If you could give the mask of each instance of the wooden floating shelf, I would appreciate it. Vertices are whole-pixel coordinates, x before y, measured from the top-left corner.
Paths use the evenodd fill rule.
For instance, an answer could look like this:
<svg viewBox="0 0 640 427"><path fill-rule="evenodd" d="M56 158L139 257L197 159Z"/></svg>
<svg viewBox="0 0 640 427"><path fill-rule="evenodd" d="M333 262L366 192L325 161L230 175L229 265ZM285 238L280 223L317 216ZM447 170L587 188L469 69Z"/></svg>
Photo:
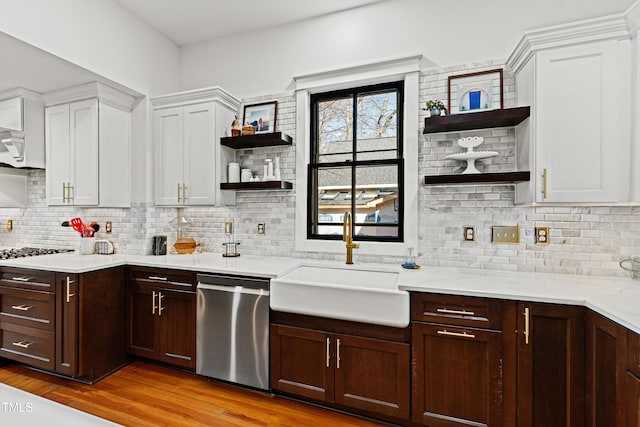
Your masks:
<svg viewBox="0 0 640 427"><path fill-rule="evenodd" d="M519 171L517 172L502 172L492 173L470 174L435 175L424 177L424 185L451 184L464 184L487 183L514 183L528 181L530 180L530 171Z"/></svg>
<svg viewBox="0 0 640 427"><path fill-rule="evenodd" d="M530 106L494 110L482 112L431 117L425 118L423 134L481 129L500 127L515 126L530 116Z"/></svg>
<svg viewBox="0 0 640 427"><path fill-rule="evenodd" d="M252 182L230 183L221 183L221 189L224 190L289 190L293 188L293 183L286 181L261 181L257 182Z"/></svg>
<svg viewBox="0 0 640 427"><path fill-rule="evenodd" d="M235 149L259 148L264 147L275 146L292 145L292 137L282 132L273 132L275 133L270 133L250 135L245 135L233 137L225 137L221 138L221 145Z"/></svg>

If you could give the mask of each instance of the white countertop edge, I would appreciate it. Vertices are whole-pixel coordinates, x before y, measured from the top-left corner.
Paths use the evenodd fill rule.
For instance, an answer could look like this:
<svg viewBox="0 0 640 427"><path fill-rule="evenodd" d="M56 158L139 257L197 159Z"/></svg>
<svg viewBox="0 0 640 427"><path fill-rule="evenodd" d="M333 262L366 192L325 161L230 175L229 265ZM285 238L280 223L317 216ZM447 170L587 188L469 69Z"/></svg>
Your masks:
<svg viewBox="0 0 640 427"><path fill-rule="evenodd" d="M423 292L502 299L507 300L585 306L640 335L640 313L637 309L637 304L640 299L640 281L625 278L509 272L468 268L428 267L417 270L407 270L395 265L357 263L346 268L399 271L398 291ZM153 256L117 254L113 255L80 255L76 253L66 253L0 261L0 266L33 269L77 274L126 265L146 267L175 269L208 273L214 273L258 277L272 279L281 277L300 265L333 265L345 269L345 265L337 261L326 261L303 258L242 255L236 258L224 258L218 253Z"/></svg>

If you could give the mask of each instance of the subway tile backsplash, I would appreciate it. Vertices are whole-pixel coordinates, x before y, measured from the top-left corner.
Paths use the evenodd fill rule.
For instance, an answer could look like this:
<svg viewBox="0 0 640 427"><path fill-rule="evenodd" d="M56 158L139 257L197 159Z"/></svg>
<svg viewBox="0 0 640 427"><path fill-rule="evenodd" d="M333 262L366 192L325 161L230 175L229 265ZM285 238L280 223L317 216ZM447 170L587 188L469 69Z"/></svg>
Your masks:
<svg viewBox="0 0 640 427"><path fill-rule="evenodd" d="M419 186L419 263L425 268L432 266L467 267L496 270L630 277L618 264L621 259L640 255L640 207L560 206L514 206L515 185L496 184L492 185L455 185ZM177 232L167 224L177 213L176 208L158 208L149 203L139 203L128 209L98 208L47 207L45 203L45 171L30 171L28 187L28 207L23 209L0 209L0 225L8 218L15 220L12 233L0 226L0 247L28 245L73 248L79 247L79 235L70 228L60 227L61 222L76 216L102 224L97 237L110 239L119 253L150 254L152 235L167 234L169 247L175 242ZM241 254L292 256L344 260L344 253L295 253L294 246L295 203L307 203L298 199L293 191L238 191L236 206L187 208L180 210L194 221L184 234L193 237L201 244L200 250L222 253L224 238L223 221L233 219L235 226L235 240L239 241ZM481 171L506 171L515 169L515 133L513 128L499 128L472 132L459 132L419 136L419 180L425 175L461 172L463 163L443 158L448 154L462 152L456 141L463 136L479 135L486 140L478 149L496 151L500 156L476 162ZM295 96L289 93L243 100L247 104L278 99L277 129L294 137L293 147L268 147L237 152L237 160L260 176L265 158L280 157L281 175L284 180L295 182L295 110ZM503 61L486 61L479 63L423 71L420 83L420 106L430 99L447 100L447 75L502 67ZM516 225L520 227L520 242L516 244L495 244L491 242L491 226ZM513 75L505 69L504 93L505 107L516 106ZM403 262L399 257L366 256L355 251L355 262ZM534 226L550 227L550 244L534 244ZM463 242L462 231L464 225L476 227L476 242ZM113 234L104 234L104 224L108 219L113 222ZM257 235L257 222L266 223L266 235ZM421 110L419 116L421 130L426 112Z"/></svg>

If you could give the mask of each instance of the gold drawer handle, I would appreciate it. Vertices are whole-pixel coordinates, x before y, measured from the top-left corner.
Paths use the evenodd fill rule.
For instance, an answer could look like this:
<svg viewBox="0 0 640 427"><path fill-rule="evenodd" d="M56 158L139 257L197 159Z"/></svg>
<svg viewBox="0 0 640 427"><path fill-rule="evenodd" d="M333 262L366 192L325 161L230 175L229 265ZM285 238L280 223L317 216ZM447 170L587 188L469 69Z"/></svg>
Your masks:
<svg viewBox="0 0 640 427"><path fill-rule="evenodd" d="M445 308L439 308L435 310L439 313L448 314L467 316L473 316L476 314L472 311L462 310L453 310Z"/></svg>
<svg viewBox="0 0 640 427"><path fill-rule="evenodd" d="M32 342L28 342L23 341L19 342L13 342L12 345L23 348L28 348L34 343Z"/></svg>
<svg viewBox="0 0 640 427"><path fill-rule="evenodd" d="M153 276L149 276L148 279L151 280L164 281L168 281L168 279L167 277Z"/></svg>
<svg viewBox="0 0 640 427"><path fill-rule="evenodd" d="M26 311L27 311L34 307L33 306L29 306L24 304L20 305L12 305L11 308L15 310Z"/></svg>
<svg viewBox="0 0 640 427"><path fill-rule="evenodd" d="M455 332L450 332L446 330L439 330L436 332L440 335L451 336L469 338L475 338L475 334L468 334L466 331L461 333Z"/></svg>
<svg viewBox="0 0 640 427"><path fill-rule="evenodd" d="M28 282L34 279L31 277L14 277L10 280L22 282Z"/></svg>
<svg viewBox="0 0 640 427"><path fill-rule="evenodd" d="M327 337L326 340L326 366L327 368L330 367L330 338Z"/></svg>

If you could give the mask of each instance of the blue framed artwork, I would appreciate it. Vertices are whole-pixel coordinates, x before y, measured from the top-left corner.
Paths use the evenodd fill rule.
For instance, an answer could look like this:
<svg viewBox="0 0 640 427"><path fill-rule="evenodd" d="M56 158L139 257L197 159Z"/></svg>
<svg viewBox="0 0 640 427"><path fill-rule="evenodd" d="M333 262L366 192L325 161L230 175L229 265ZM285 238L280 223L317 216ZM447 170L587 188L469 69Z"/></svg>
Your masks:
<svg viewBox="0 0 640 427"><path fill-rule="evenodd" d="M448 102L450 114L460 114L469 113L499 109L503 108L503 69L492 69L492 70L449 76L448 81Z"/></svg>

